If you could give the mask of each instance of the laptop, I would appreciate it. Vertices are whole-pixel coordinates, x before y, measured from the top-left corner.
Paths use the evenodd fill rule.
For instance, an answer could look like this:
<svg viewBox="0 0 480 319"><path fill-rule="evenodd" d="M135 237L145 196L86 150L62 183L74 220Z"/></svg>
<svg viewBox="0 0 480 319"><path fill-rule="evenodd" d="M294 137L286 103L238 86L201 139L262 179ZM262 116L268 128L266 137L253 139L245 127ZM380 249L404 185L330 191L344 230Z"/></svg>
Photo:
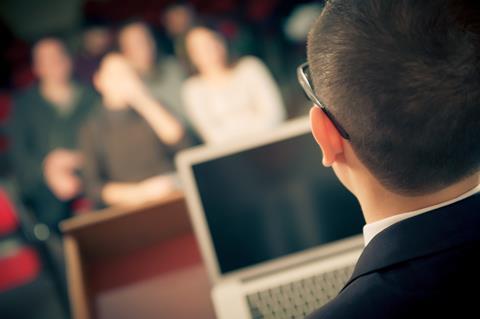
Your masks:
<svg viewBox="0 0 480 319"><path fill-rule="evenodd" d="M202 146L184 151L177 156L176 163L180 178L185 190L186 200L193 226L212 285L212 298L217 317L221 319L272 318L303 318L332 299L341 289L353 272L353 268L363 248L362 229L364 222L358 202L338 181L331 169L324 168L321 163L321 153L310 132L308 119L303 118L286 123L274 131L245 138L234 143L212 146Z"/></svg>

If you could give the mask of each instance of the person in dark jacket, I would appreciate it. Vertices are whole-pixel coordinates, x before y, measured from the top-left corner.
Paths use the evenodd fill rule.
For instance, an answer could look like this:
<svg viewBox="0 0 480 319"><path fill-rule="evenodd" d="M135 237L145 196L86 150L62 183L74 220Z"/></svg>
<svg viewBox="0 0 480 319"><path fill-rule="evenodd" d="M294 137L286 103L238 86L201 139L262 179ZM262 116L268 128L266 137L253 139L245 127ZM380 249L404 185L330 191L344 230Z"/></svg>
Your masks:
<svg viewBox="0 0 480 319"><path fill-rule="evenodd" d="M429 0L422 1L404 0L338 0L327 2L324 11L313 26L308 39L308 63L301 66L297 72L302 86L315 105L310 112L312 132L323 152L323 165L332 167L339 179L359 200L367 223L364 228L365 248L350 279L336 298L307 318L314 319L347 318L467 318L476 316L477 292L480 282L476 261L480 254L480 201L479 188L480 149L478 145L480 134L480 7L477 1Z"/></svg>
<svg viewBox="0 0 480 319"><path fill-rule="evenodd" d="M72 61L64 45L60 40L53 38L45 38L36 43L33 49L32 54L34 72L38 78L38 83L18 95L14 101L14 112L11 125L12 159L15 175L18 181L22 199L29 208L36 213L39 222L46 224L53 230L57 229L59 221L69 216L72 209L72 204L82 191L82 185L78 173L82 162L82 158L77 151L77 143L79 130L94 107L96 98L93 91L77 83L72 80Z"/></svg>

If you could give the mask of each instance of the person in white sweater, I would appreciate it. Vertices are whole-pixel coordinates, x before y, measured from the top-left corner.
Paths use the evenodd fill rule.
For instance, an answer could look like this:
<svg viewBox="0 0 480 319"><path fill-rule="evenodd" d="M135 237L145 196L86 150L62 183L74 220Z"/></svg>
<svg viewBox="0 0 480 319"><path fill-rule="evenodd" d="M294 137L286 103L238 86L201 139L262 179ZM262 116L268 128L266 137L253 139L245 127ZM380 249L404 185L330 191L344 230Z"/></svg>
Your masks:
<svg viewBox="0 0 480 319"><path fill-rule="evenodd" d="M274 80L264 64L259 59L250 56L241 58L236 64L229 64L226 46L221 36L212 30L202 27L196 27L189 32L186 39L186 45L189 56L198 73L187 80L183 85L182 94L187 115L200 136L206 144L221 143L242 137L267 131L280 124L287 117L279 90Z"/></svg>

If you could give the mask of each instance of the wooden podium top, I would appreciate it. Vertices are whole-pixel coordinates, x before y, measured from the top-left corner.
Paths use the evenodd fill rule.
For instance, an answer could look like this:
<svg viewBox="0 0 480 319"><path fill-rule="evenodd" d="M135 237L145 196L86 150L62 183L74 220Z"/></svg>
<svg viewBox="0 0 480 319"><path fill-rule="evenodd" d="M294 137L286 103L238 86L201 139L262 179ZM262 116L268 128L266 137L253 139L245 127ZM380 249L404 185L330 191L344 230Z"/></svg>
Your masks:
<svg viewBox="0 0 480 319"><path fill-rule="evenodd" d="M125 254L138 248L147 246L160 240L169 238L182 233L191 232L190 222L182 193L175 193L157 202L151 202L138 206L113 207L77 216L61 223L60 227L65 236L72 236L78 241L83 254L89 258L112 256L119 254Z"/></svg>
<svg viewBox="0 0 480 319"><path fill-rule="evenodd" d="M116 219L123 216L127 216L133 213L138 213L139 211L146 210L167 204L173 202L183 201L184 197L182 192L176 192L171 194L167 197L160 200L146 203L139 206L123 206L111 207L80 215L61 222L60 229L65 233L71 233L76 231L76 230L91 226L99 223L108 222L109 220Z"/></svg>
<svg viewBox="0 0 480 319"><path fill-rule="evenodd" d="M192 230L184 198L182 193L175 193L167 198L135 207L114 207L74 217L61 223L60 227L64 234L65 253L72 313L75 319L106 318L129 318L133 317L144 318L174 317L179 318L214 318L213 309L210 299L210 286ZM185 304L189 304L189 309L184 309Z"/></svg>

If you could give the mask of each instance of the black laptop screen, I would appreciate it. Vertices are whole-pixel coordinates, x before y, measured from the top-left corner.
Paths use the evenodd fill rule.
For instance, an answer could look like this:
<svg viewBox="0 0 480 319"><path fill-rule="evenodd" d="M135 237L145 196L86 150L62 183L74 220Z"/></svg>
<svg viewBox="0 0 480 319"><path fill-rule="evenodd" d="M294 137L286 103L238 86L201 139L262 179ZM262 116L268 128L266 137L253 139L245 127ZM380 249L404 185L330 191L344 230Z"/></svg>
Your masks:
<svg viewBox="0 0 480 319"><path fill-rule="evenodd" d="M321 164L321 152L309 133L198 164L192 167L221 271L226 273L361 233L364 222L359 205L356 200L337 180L331 169L324 168Z"/></svg>

